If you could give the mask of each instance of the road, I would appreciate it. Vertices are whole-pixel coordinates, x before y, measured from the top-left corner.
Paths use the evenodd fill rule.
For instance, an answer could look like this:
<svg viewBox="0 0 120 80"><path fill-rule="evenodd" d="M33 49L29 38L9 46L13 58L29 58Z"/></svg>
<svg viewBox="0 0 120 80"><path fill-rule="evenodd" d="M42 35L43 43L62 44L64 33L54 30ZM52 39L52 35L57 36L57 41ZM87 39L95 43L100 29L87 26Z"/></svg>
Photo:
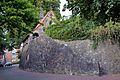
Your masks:
<svg viewBox="0 0 120 80"><path fill-rule="evenodd" d="M24 71L19 69L18 67L14 66L10 67L0 68L0 80L120 80L120 75L106 75L101 77L97 76L86 76L88 75L80 76L72 76L68 75L54 74L41 73L29 72Z"/></svg>

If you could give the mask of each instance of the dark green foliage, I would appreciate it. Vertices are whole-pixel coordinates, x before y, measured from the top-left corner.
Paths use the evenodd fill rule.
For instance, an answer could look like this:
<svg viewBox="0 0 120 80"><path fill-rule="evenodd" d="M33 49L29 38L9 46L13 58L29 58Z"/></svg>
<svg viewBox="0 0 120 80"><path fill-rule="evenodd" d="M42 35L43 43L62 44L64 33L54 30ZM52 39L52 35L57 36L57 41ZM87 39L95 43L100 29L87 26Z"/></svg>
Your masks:
<svg viewBox="0 0 120 80"><path fill-rule="evenodd" d="M81 14L79 15L81 16L89 20L91 20L89 19L95 20L99 23L105 24L104 23L109 21L111 17L113 21L118 21L116 22L120 21L120 0L67 0L68 3L69 4L64 7L67 8L70 10L72 10L73 15Z"/></svg>
<svg viewBox="0 0 120 80"><path fill-rule="evenodd" d="M63 21L60 22L60 23L53 25L50 26L46 29L46 33L51 37L56 39L65 40L74 40L83 39L81 40L86 39L89 37L89 30L95 27L95 23L92 21L86 21L86 19L83 19L78 16L77 17L73 17L67 20Z"/></svg>
<svg viewBox="0 0 120 80"><path fill-rule="evenodd" d="M0 26L0 51L2 51L2 49L4 46L3 45L3 40L4 42L3 38L4 38L2 31L2 28Z"/></svg>
<svg viewBox="0 0 120 80"><path fill-rule="evenodd" d="M7 48L18 47L21 42L26 36L29 32L30 33L37 24L39 21L39 17L40 7L44 8L43 9L44 14L45 14L52 9L52 10L56 12L55 13L58 19L60 18L60 13L59 9L60 3L59 5L60 1L58 0L1 0L0 3L0 49L4 48L2 47ZM5 46L5 47L3 46L4 44Z"/></svg>
<svg viewBox="0 0 120 80"><path fill-rule="evenodd" d="M0 1L0 26L2 29L2 34L4 35L4 39L1 41L6 40L3 42L7 43L5 45L10 47L17 46L18 46L26 34L28 34L31 30L32 32L32 30L38 22L40 20L38 19L39 17L38 9L33 5L32 4L32 3L28 1L30 0L5 0L5 3L4 1Z"/></svg>

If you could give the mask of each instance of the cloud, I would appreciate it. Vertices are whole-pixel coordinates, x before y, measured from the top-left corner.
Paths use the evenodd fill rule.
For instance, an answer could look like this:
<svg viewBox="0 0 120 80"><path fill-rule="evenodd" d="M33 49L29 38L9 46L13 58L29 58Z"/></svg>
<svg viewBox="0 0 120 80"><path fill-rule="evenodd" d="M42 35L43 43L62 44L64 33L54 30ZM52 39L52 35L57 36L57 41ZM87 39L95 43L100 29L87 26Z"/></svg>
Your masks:
<svg viewBox="0 0 120 80"><path fill-rule="evenodd" d="M62 16L68 16L72 15L72 12L67 9L65 9L67 10L63 12L62 9L63 9L63 5L68 2L65 0L60 0L61 4L60 5L60 12Z"/></svg>

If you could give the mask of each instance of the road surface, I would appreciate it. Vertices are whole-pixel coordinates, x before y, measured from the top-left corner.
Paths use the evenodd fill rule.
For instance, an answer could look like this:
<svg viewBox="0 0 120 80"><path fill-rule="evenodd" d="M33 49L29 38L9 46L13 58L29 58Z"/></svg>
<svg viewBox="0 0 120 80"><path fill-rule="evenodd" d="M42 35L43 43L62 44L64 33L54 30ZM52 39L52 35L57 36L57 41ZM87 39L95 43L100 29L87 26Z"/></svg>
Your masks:
<svg viewBox="0 0 120 80"><path fill-rule="evenodd" d="M101 77L97 76L86 76L88 75L80 76L72 76L68 75L54 74L41 73L29 72L24 71L19 69L18 67L14 66L10 67L0 68L0 80L120 80L120 75L106 75Z"/></svg>

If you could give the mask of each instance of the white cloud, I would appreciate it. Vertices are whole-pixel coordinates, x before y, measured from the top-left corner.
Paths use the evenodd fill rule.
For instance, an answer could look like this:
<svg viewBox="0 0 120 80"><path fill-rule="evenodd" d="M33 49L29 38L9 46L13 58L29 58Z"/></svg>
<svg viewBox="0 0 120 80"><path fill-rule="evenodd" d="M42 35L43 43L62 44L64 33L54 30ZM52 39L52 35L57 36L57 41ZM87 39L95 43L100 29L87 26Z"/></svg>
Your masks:
<svg viewBox="0 0 120 80"><path fill-rule="evenodd" d="M62 9L63 9L63 5L68 2L65 0L60 0L61 4L60 5L60 12L62 16L67 16L72 15L72 12L67 9L65 9L67 10L63 12Z"/></svg>

